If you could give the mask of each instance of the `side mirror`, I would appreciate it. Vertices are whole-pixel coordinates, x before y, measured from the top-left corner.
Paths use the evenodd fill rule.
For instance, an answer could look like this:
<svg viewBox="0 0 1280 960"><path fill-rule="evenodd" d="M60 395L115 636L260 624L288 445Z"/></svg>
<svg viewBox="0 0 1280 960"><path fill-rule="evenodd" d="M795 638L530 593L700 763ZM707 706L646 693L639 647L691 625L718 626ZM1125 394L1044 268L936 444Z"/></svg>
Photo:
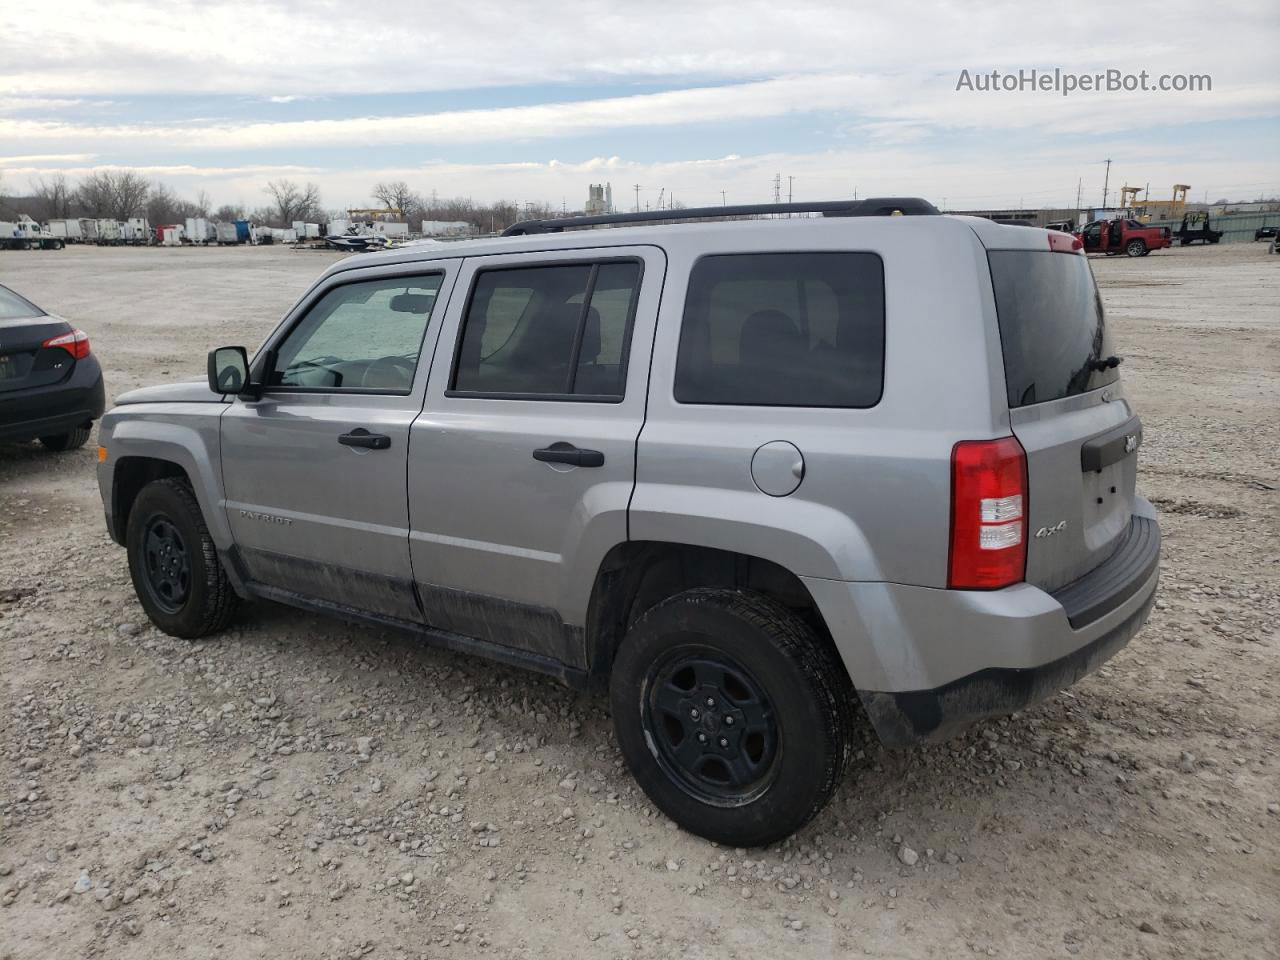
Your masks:
<svg viewBox="0 0 1280 960"><path fill-rule="evenodd" d="M207 372L209 387L212 392L222 395L239 394L245 390L249 380L249 367L246 349L240 345L217 348L209 352Z"/></svg>

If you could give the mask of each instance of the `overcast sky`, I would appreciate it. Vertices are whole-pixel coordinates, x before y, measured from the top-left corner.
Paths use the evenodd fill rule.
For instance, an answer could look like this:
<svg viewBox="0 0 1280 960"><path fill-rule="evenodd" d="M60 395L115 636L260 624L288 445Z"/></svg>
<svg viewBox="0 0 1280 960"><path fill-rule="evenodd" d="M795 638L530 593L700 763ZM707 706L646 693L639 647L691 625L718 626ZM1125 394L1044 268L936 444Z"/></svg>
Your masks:
<svg viewBox="0 0 1280 960"><path fill-rule="evenodd" d="M30 178L62 171L75 178L99 166L134 166L189 196L205 188L217 203L263 204L263 182L281 176L318 182L328 208L364 205L376 180L404 179L425 193L582 206L590 182L612 181L618 206L656 202L661 188L688 205L771 201L775 174L800 199L919 194L950 208L1073 204L1079 179L1088 205L1101 202L1105 158L1112 158L1111 187L1150 184L1153 198L1166 197L1175 182L1192 184L1192 198L1280 196L1280 4L1274 0L1026 3L663 2L448 2L289 0L241 2L0 2L0 190L21 194ZM959 74L1056 68L1079 73L1108 70L1210 74L1211 92L1085 93L956 91Z"/></svg>

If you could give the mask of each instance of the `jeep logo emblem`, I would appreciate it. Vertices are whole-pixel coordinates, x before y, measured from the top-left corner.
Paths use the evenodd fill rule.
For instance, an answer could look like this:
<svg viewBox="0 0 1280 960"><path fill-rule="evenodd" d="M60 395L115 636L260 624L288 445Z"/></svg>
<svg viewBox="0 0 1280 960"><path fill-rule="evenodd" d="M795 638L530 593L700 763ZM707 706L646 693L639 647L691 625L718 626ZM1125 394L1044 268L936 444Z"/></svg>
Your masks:
<svg viewBox="0 0 1280 960"><path fill-rule="evenodd" d="M1130 434L1125 437L1125 442L1124 449L1126 454L1131 453L1137 449L1138 445L1138 434Z"/></svg>
<svg viewBox="0 0 1280 960"><path fill-rule="evenodd" d="M1049 537L1065 530L1067 523L1065 519L1052 526L1044 526L1038 529L1035 534L1035 538L1040 539Z"/></svg>

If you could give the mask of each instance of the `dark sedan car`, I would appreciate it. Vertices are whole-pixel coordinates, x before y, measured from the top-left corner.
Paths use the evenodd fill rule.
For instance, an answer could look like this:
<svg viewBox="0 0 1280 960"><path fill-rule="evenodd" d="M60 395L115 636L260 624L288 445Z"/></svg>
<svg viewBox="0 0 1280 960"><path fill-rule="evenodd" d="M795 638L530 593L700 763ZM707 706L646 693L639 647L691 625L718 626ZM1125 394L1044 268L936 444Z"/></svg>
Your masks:
<svg viewBox="0 0 1280 960"><path fill-rule="evenodd" d="M51 451L67 451L81 446L87 441L93 423L104 411L104 387L100 365L91 353L87 335L64 320L48 314L8 288L0 284L0 442L38 440Z"/></svg>

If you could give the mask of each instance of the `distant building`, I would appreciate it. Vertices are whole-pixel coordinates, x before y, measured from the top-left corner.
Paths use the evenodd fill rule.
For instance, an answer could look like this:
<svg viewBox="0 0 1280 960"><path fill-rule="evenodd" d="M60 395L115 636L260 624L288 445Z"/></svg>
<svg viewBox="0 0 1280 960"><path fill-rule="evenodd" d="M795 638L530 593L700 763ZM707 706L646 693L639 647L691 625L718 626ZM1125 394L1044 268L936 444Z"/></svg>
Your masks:
<svg viewBox="0 0 1280 960"><path fill-rule="evenodd" d="M612 197L611 183L602 184L595 184L589 185L589 197L584 209L585 216L598 216L614 212Z"/></svg>

